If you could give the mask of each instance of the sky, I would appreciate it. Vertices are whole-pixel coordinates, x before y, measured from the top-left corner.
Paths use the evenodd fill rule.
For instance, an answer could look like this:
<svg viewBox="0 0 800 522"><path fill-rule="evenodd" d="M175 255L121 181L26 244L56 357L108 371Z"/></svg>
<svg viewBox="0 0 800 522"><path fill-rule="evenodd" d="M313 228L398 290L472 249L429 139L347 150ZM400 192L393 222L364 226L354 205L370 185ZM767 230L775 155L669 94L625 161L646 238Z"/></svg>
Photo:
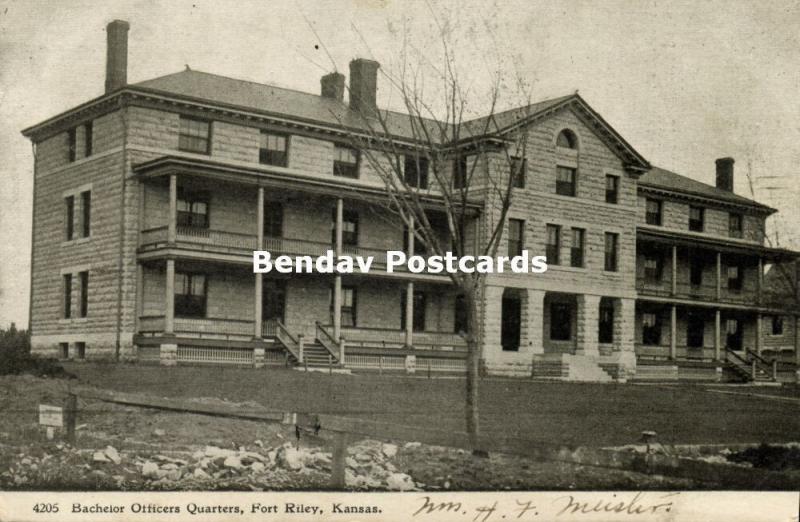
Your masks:
<svg viewBox="0 0 800 522"><path fill-rule="evenodd" d="M486 94L496 77L503 79L499 109L516 106L523 98L516 86L520 80L533 101L577 92L652 164L713 184L715 158L729 156L736 158L736 192L751 197L749 172L756 198L781 210L769 225L781 245L800 249L800 177L793 168L800 163L800 4L795 1L539 1L349 0L309 2L267 1L82 1L58 2L0 0L0 285L0 328L11 322L26 327L28 316L33 149L20 130L104 93L106 23L118 18L130 22L128 80L130 84L181 70L187 65L197 70L318 93L320 76L335 69L346 74L350 59L357 57L375 58L386 72L398 71L404 55L423 65L420 77L426 96L437 97L436 69L442 64L443 42L447 41L474 114L487 110ZM378 105L397 108L397 97L379 81Z"/></svg>

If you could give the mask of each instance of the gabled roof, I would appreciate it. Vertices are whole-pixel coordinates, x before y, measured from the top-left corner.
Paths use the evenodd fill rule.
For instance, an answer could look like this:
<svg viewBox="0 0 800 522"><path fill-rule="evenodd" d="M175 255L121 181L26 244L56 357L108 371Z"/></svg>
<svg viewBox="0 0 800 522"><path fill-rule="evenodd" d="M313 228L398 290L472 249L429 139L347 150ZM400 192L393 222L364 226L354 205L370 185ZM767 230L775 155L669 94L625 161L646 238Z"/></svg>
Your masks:
<svg viewBox="0 0 800 522"><path fill-rule="evenodd" d="M768 213L775 213L775 209L739 195L670 171L657 167L652 167L652 169L639 178L639 186L645 189L649 187L654 189L680 193L692 196L711 199L749 207Z"/></svg>

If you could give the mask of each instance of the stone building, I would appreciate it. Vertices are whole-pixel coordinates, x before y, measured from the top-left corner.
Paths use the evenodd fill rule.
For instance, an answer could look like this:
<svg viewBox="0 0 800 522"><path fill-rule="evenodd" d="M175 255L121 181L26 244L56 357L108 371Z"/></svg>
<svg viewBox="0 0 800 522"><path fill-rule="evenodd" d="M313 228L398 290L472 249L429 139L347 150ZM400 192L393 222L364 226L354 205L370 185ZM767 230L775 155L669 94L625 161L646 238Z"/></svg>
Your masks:
<svg viewBox="0 0 800 522"><path fill-rule="evenodd" d="M465 343L459 332L476 327L482 336L484 369L491 374L601 381L632 378L770 379L779 371L792 370L798 361L798 306L763 289L764 268L792 262L796 253L764 246L764 223L775 210L733 193L733 159L717 159L717 184L713 187L651 165L576 93L496 115L499 135L525 129L526 148L501 249L549 256L546 274L493 274L486 280L479 325L464 324L463 303L445 275L385 271L386 250L408 250L414 235L381 216L382 180L348 138L366 110L375 110L379 64L359 58L350 63L349 100L345 102L345 76L335 72L322 77L320 96L189 70L133 84L127 84L127 22L114 20L108 27L106 94L22 131L35 145L31 318L32 341L35 353L80 359L102 358L162 363L271 364L335 365L358 369L453 372L464 369ZM328 250L376 257L377 269L367 275L253 275L253 249L293 255L321 255ZM508 167L497 150L468 158L484 176L508 176ZM474 201L475 241L498 214L488 201ZM398 138L411 138L403 116L392 113ZM436 193L430 191L431 216L437 216Z"/></svg>

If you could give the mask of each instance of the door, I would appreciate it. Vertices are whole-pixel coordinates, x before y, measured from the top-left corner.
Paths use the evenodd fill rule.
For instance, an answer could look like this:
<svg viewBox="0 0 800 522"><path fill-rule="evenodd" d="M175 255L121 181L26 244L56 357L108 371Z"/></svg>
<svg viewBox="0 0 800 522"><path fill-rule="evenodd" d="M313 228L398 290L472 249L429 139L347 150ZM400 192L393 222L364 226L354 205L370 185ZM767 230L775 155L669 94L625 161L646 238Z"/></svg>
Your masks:
<svg viewBox="0 0 800 522"><path fill-rule="evenodd" d="M263 278L262 303L262 321L275 321L280 320L282 323L285 319L286 280L282 279Z"/></svg>

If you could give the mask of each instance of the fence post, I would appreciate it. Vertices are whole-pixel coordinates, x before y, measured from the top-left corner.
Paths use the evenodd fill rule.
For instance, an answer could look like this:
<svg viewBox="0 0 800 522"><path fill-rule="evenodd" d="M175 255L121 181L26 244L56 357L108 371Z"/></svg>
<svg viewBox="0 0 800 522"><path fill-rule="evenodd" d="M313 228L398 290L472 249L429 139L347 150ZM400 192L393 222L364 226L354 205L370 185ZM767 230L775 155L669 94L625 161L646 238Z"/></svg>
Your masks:
<svg viewBox="0 0 800 522"><path fill-rule="evenodd" d="M772 376L773 380L777 381L778 377L778 373L777 369L778 363L777 358L776 358L772 360Z"/></svg>
<svg viewBox="0 0 800 522"><path fill-rule="evenodd" d="M332 375L333 364L332 363L332 355L329 354L328 358L329 370L329 375Z"/></svg>
<svg viewBox="0 0 800 522"><path fill-rule="evenodd" d="M754 382L756 379L757 373L756 360L752 358L751 363L751 377Z"/></svg>
<svg viewBox="0 0 800 522"><path fill-rule="evenodd" d="M332 453L331 476L331 488L340 490L345 488L346 484L345 477L347 450L346 434L343 432L334 432L334 445Z"/></svg>
<svg viewBox="0 0 800 522"><path fill-rule="evenodd" d="M77 411L77 395L70 392L66 397L64 410L65 410L66 440L73 445L75 441L75 431Z"/></svg>
<svg viewBox="0 0 800 522"><path fill-rule="evenodd" d="M431 364L430 359L427 363L427 375L428 379L431 379Z"/></svg>
<svg viewBox="0 0 800 522"><path fill-rule="evenodd" d="M343 367L345 366L346 346L346 341L344 337L340 336L339 342L340 352L339 357L340 361L340 365Z"/></svg>
<svg viewBox="0 0 800 522"><path fill-rule="evenodd" d="M383 355L379 356L379 375L382 375L383 367Z"/></svg>

